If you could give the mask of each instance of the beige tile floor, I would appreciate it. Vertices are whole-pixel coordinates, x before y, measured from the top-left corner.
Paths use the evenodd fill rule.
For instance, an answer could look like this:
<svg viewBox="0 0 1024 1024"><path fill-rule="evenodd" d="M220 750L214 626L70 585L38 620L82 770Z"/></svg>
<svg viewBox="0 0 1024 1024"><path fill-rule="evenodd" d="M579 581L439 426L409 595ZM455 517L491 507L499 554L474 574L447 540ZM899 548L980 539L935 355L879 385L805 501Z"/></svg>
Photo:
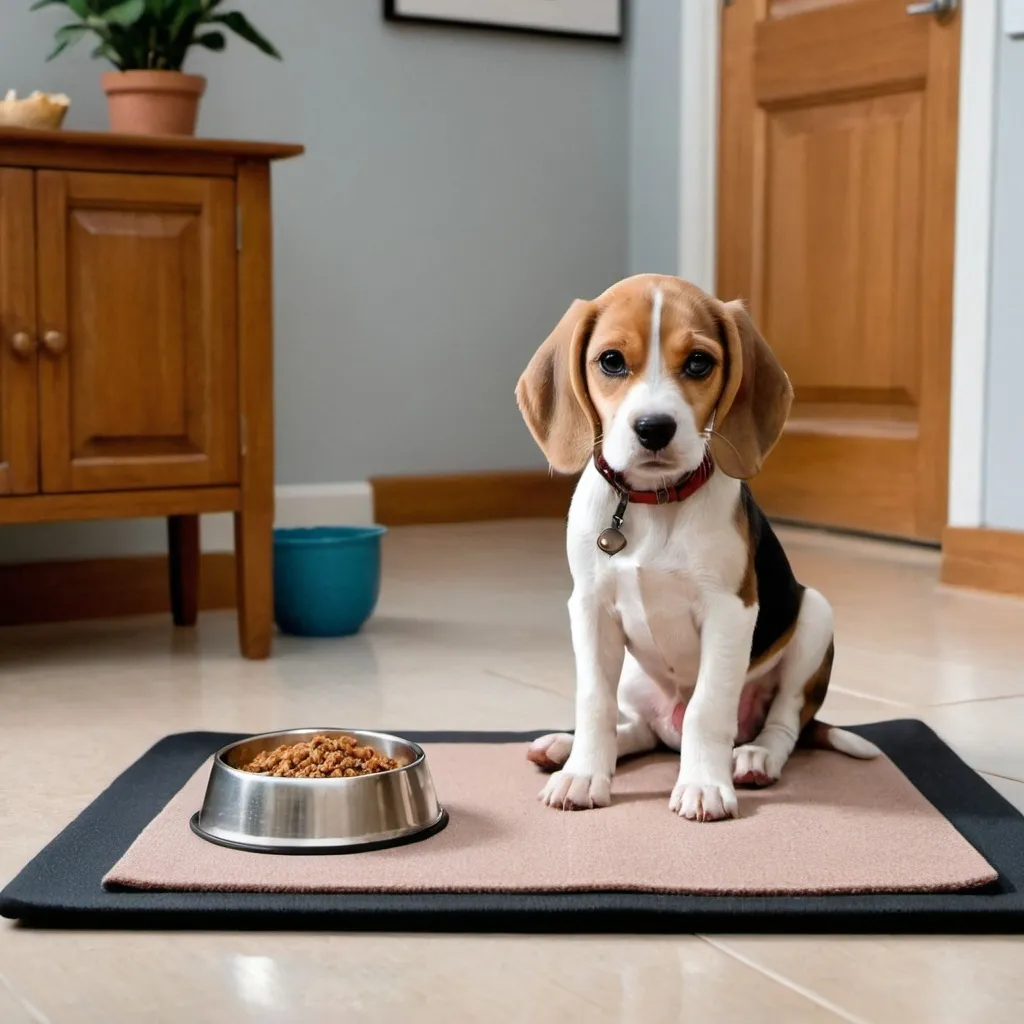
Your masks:
<svg viewBox="0 0 1024 1024"><path fill-rule="evenodd" d="M349 1021L580 1021L655 1024L672 1021L814 1022L835 1020L939 1024L995 1024L1024 1021L1024 941L993 938L554 937L368 936L280 934L124 934L32 932L0 924L0 1024L39 1022L319 1021L340 1007ZM236 656L231 615L206 615L197 631L173 633L161 618L0 632L0 883L4 882L119 771L163 734L188 729L263 730L303 723L346 722L400 729L445 727L515 729L571 726L572 663L564 605L568 589L559 523L529 523L398 530L387 540L385 585L378 615L363 636L340 642L280 641L273 661L249 665ZM838 723L917 715L931 724L1019 808L1024 801L1024 602L946 590L937 585L937 555L928 551L786 530L783 536L800 576L830 595L838 617L838 659L825 716Z"/></svg>

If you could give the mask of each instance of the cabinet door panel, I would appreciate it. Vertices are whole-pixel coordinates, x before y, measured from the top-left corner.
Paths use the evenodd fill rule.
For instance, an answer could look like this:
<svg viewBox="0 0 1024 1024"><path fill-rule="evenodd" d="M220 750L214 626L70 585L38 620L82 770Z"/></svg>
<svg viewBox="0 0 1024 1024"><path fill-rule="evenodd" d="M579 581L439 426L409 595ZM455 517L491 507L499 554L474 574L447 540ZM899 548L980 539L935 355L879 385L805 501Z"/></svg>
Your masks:
<svg viewBox="0 0 1024 1024"><path fill-rule="evenodd" d="M35 279L33 175L31 171L0 169L0 494L32 494L38 488L38 432Z"/></svg>
<svg viewBox="0 0 1024 1024"><path fill-rule="evenodd" d="M235 483L238 477L235 203L233 183L219 179L46 172L38 174L39 274L40 329L44 347L40 368L43 488L48 492L174 487Z"/></svg>

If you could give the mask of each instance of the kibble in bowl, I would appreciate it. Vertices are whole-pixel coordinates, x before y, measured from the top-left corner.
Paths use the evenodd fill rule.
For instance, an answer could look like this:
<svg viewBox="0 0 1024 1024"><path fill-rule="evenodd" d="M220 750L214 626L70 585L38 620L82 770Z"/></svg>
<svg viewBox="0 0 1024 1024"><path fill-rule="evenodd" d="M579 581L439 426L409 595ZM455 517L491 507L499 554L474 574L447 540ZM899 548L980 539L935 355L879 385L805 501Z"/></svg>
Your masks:
<svg viewBox="0 0 1024 1024"><path fill-rule="evenodd" d="M281 853L352 853L427 839L443 828L448 819L437 798L424 750L414 741L386 733L362 729L317 727L264 733L230 743L214 754L203 804L189 822L195 834L210 842L252 852Z"/></svg>
<svg viewBox="0 0 1024 1024"><path fill-rule="evenodd" d="M352 735L332 736L320 734L307 741L281 746L259 753L240 769L246 772L276 777L320 779L333 778L348 778L393 771L403 767L403 762L380 753L371 746L363 745Z"/></svg>

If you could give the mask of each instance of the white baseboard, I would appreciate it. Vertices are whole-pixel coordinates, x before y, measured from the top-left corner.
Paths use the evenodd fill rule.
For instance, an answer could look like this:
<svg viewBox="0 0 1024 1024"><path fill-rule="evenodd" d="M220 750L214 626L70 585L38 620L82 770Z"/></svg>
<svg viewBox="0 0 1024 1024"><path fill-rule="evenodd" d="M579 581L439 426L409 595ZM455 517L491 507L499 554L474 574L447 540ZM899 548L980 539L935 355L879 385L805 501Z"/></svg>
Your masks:
<svg viewBox="0 0 1024 1024"><path fill-rule="evenodd" d="M286 485L277 487L275 497L275 525L282 528L315 526L372 525L374 516L372 488L368 482L353 483L310 485ZM231 514L203 516L201 531L201 542L204 552L233 551L233 523Z"/></svg>
<svg viewBox="0 0 1024 1024"><path fill-rule="evenodd" d="M166 553L166 528L162 520L128 520L11 526L0 529L0 564L71 560ZM337 484L285 485L276 488L275 526L283 527L350 525L370 525L374 519L372 487L367 481ZM233 550L233 526L231 514L202 517L201 542L203 551L220 552Z"/></svg>

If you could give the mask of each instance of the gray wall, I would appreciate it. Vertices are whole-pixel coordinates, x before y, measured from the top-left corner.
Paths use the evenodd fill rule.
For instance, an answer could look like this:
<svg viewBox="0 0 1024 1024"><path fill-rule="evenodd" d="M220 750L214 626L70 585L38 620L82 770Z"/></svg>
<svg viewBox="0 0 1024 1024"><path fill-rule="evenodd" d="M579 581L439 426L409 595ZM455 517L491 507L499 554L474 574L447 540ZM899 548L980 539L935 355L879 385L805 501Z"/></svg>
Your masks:
<svg viewBox="0 0 1024 1024"><path fill-rule="evenodd" d="M189 68L211 77L199 127L203 135L294 140L308 145L305 158L278 166L275 177L278 483L354 481L374 475L540 466L544 463L515 410L513 386L531 354L574 297L596 294L626 273L628 260L628 60L625 48L596 43L383 23L380 0L247 0L245 10L286 55L280 65L233 39L226 55L199 54ZM67 127L103 129L106 107L86 45L45 65L59 9L28 13L28 0L5 0L0 45L1 88L65 90L74 100ZM28 548L55 553L95 549L149 547L121 529L99 525L0 531L0 558Z"/></svg>
<svg viewBox="0 0 1024 1024"><path fill-rule="evenodd" d="M1012 40L1001 34L998 57L998 85L993 218L993 243L986 418L986 442L984 524L997 528L1024 529L1024 403L1021 396L1021 384L1024 379L1024 162L1024 39Z"/></svg>
<svg viewBox="0 0 1024 1024"><path fill-rule="evenodd" d="M212 75L201 128L205 134L296 139L309 145L308 156L278 169L276 198L279 481L293 483L361 479L372 474L421 473L542 465L542 459L520 422L511 391L529 356L574 297L599 292L626 269L626 60L622 49L606 45L383 23L378 0L247 0L246 11L277 43L287 59L279 66L243 45L232 46L225 60L207 54L195 65Z"/></svg>
<svg viewBox="0 0 1024 1024"><path fill-rule="evenodd" d="M629 241L628 264L630 273L655 272L678 273L680 202L679 158L681 82L680 73L681 4L672 0L631 0L629 80Z"/></svg>

